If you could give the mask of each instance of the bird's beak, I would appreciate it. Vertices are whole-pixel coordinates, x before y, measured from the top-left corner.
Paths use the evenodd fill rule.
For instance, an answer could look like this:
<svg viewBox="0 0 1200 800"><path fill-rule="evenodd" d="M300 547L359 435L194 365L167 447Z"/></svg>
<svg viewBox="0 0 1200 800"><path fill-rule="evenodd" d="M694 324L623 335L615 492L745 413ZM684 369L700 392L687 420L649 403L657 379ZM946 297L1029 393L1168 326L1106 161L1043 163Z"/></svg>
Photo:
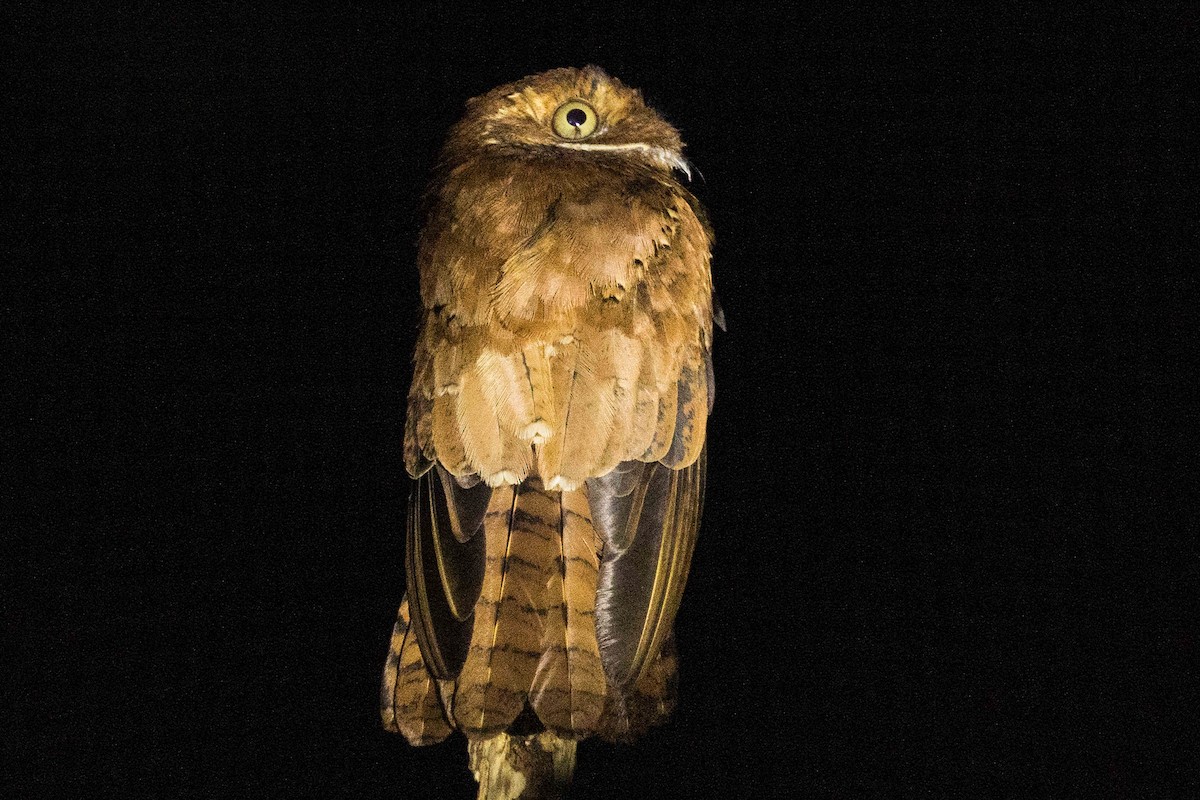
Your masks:
<svg viewBox="0 0 1200 800"><path fill-rule="evenodd" d="M691 182L693 166L679 153L665 148L639 143L610 144L562 141L556 143L557 146L571 149L598 152L639 152L661 166L684 173Z"/></svg>

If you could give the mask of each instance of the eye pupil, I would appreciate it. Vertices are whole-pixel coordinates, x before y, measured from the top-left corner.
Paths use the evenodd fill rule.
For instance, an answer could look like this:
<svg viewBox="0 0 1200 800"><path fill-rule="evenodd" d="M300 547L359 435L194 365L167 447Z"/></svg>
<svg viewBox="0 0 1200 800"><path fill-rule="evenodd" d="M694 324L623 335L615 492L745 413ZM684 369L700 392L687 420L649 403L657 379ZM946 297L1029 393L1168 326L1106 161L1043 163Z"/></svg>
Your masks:
<svg viewBox="0 0 1200 800"><path fill-rule="evenodd" d="M567 123L572 126L577 128L583 125L587 119L587 114L583 109L575 108L568 111L565 118Z"/></svg>

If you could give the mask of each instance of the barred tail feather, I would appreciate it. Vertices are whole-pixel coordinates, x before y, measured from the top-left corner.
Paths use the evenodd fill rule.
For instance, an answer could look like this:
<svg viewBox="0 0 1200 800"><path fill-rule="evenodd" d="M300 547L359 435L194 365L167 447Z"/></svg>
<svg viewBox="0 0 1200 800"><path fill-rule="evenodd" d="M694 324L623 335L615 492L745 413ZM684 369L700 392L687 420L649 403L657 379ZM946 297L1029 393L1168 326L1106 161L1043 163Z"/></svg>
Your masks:
<svg viewBox="0 0 1200 800"><path fill-rule="evenodd" d="M408 599L402 601L394 626L381 689L381 711L383 726L389 731L402 733L412 745L425 745L442 741L449 735L450 730L439 696L437 687L422 658L415 634L410 625Z"/></svg>
<svg viewBox="0 0 1200 800"><path fill-rule="evenodd" d="M543 724L557 735L568 738L582 738L594 732L603 706L605 683L595 632L595 599L598 570L597 539L587 514L586 498L581 491L560 493L530 492L522 506L530 519L552 531L558 545L554 568L547 572L542 653L530 695L531 706Z"/></svg>
<svg viewBox="0 0 1200 800"><path fill-rule="evenodd" d="M529 656L503 637L519 628L517 621L509 616L514 604L503 602L508 590L513 527L519 487L502 487L494 490L484 521L486 564L485 576L475 608L475 621L468 655L459 675L454 696L454 722L469 736L491 736L504 730L518 715L524 703L529 684L527 679L522 687L520 662L529 660Z"/></svg>
<svg viewBox="0 0 1200 800"><path fill-rule="evenodd" d="M490 736L509 729L528 701L541 724L564 738L581 738L595 731L603 708L605 683L595 632L595 598L599 564L598 540L587 513L587 501L583 492L551 492L526 483L518 489L498 490L485 522L488 568L475 613L475 625L470 651L460 674L454 702L455 722L470 736Z"/></svg>

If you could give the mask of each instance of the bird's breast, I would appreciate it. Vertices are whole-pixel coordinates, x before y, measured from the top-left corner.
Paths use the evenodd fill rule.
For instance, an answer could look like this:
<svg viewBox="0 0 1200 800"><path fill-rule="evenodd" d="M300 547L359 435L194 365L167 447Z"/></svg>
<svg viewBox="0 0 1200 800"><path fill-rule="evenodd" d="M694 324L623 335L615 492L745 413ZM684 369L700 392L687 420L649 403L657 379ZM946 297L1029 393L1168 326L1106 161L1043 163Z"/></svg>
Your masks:
<svg viewBox="0 0 1200 800"><path fill-rule="evenodd" d="M633 298L635 285L644 278L666 238L670 220L657 193L646 197L646 185L612 170L571 168L571 164L546 165L508 165L503 173L481 167L474 173L465 173L447 185L441 218L422 247L429 257L423 259L431 292L437 296L431 304L460 304L473 319L489 318L504 324L573 317L591 307L614 306Z"/></svg>

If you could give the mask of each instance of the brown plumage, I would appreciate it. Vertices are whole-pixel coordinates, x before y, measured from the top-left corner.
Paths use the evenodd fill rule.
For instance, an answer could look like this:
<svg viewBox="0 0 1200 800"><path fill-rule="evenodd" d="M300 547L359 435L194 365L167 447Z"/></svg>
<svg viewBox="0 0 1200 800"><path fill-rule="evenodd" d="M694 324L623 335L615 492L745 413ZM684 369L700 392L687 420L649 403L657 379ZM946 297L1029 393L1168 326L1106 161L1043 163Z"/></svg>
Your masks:
<svg viewBox="0 0 1200 800"><path fill-rule="evenodd" d="M710 233L701 208L672 171L687 171L679 135L633 91L595 67L554 70L508 84L468 102L466 116L451 130L431 187L418 257L425 317L417 345L405 438L405 465L415 481L408 522L407 596L400 610L384 678L383 723L418 745L438 741L455 728L467 735L482 796L536 796L570 773L575 741L593 734L628 741L667 716L673 708L676 658L671 633L699 524L704 484L706 419L712 405Z"/></svg>

